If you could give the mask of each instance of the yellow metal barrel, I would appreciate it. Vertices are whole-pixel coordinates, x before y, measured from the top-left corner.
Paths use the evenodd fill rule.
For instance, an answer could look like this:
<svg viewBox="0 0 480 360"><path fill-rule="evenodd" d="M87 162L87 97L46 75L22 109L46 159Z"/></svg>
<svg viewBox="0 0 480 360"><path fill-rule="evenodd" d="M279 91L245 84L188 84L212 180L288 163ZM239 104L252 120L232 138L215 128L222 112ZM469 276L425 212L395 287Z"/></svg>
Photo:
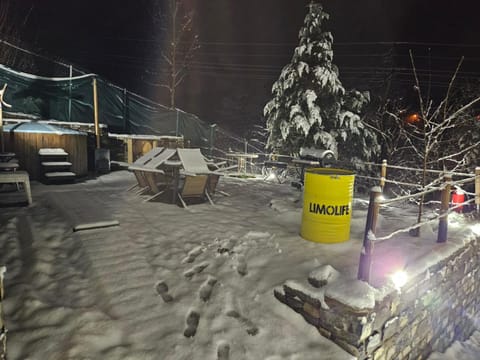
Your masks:
<svg viewBox="0 0 480 360"><path fill-rule="evenodd" d="M300 234L304 239L316 242L325 243L335 243L347 241L350 237L350 225L352 210L352 205L354 181L354 173L348 170L329 168L312 168L305 172L303 209L301 229Z"/></svg>

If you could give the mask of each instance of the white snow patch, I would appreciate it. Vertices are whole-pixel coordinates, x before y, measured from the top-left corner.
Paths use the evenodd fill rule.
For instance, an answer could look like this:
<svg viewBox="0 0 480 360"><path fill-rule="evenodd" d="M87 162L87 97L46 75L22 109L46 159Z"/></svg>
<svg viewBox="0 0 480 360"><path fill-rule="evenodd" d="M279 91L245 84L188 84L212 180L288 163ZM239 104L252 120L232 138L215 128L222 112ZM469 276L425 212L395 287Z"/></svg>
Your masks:
<svg viewBox="0 0 480 360"><path fill-rule="evenodd" d="M363 281L353 280L346 280L344 281L337 281L327 286L325 290L325 296L333 299L354 309L361 310L373 309L375 305L375 289Z"/></svg>
<svg viewBox="0 0 480 360"><path fill-rule="evenodd" d="M428 360L478 360L480 352L480 331L475 331L469 339L463 342L456 341L443 353L435 352L431 354L428 358Z"/></svg>
<svg viewBox="0 0 480 360"><path fill-rule="evenodd" d="M334 281L340 277L340 273L330 265L324 265L311 271L308 277L310 283L315 286L318 287Z"/></svg>

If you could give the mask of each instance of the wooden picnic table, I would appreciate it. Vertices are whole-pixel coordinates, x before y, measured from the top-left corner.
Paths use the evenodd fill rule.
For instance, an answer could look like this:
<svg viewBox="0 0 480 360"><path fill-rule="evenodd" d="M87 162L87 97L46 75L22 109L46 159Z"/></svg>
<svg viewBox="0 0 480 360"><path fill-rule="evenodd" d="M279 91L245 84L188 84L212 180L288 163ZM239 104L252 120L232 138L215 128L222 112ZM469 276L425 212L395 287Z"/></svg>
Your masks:
<svg viewBox="0 0 480 360"><path fill-rule="evenodd" d="M170 203L174 204L177 202L178 190L179 183L180 179L180 170L182 166L182 162L179 160L166 160L163 164L165 167L171 170L173 174L172 185L173 189L172 194L172 202Z"/></svg>

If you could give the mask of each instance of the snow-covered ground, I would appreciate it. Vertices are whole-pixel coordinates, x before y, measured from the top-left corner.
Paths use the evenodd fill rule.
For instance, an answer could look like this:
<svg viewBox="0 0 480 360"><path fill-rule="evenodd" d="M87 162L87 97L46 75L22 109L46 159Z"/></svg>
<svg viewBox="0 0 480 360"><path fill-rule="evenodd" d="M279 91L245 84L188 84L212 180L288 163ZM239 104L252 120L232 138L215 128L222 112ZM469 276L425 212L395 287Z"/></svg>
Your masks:
<svg viewBox="0 0 480 360"><path fill-rule="evenodd" d="M176 359L302 359L354 359L350 355L322 336L298 314L274 298L273 290L288 280L307 283L308 274L325 265L331 265L345 277L356 278L368 202L356 197L354 202L350 241L337 244L319 244L304 240L299 236L302 202L300 192L287 184L268 183L257 179L222 178L218 187L231 196L215 195L215 207L207 203L191 205L188 210L162 202L143 202L142 197L125 190L135 182L133 175L122 170L77 184L51 186L32 184L34 206L27 208L6 206L5 202L18 200L22 194L0 190L0 265L6 265L4 312L8 331L9 360L22 359ZM439 251L435 241L435 227L427 226L421 238L413 239L405 235L379 245L377 251L385 261L377 261L376 269L384 274L406 266L414 267L412 262L433 251L439 256L459 246L461 242L451 241ZM380 232L387 233L413 223L416 215L413 208L405 206L384 208L379 223ZM120 226L73 232L73 226L83 223L118 219ZM453 223L463 221L457 216L452 216ZM450 236L455 238L455 227L451 226ZM417 268L436 260L432 257ZM383 275L376 280L383 283Z"/></svg>
<svg viewBox="0 0 480 360"><path fill-rule="evenodd" d="M435 352L427 360L478 360L480 357L480 331L475 331L469 339L464 342L457 342L453 343L443 354Z"/></svg>

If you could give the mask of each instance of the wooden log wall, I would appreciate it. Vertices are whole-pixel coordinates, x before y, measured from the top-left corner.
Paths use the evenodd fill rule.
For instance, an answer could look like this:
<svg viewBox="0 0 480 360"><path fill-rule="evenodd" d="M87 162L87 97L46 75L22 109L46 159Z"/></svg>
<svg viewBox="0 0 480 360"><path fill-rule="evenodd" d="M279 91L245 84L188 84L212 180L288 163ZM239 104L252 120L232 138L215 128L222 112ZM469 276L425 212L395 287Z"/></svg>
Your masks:
<svg viewBox="0 0 480 360"><path fill-rule="evenodd" d="M42 133L17 132L4 133L5 146L7 151L15 152L21 169L28 171L31 179L40 179L41 173L40 161L38 154L39 149L44 148L63 148L69 155L69 160L72 164L71 170L79 176L86 176L88 172L87 141L87 136L83 135Z"/></svg>

